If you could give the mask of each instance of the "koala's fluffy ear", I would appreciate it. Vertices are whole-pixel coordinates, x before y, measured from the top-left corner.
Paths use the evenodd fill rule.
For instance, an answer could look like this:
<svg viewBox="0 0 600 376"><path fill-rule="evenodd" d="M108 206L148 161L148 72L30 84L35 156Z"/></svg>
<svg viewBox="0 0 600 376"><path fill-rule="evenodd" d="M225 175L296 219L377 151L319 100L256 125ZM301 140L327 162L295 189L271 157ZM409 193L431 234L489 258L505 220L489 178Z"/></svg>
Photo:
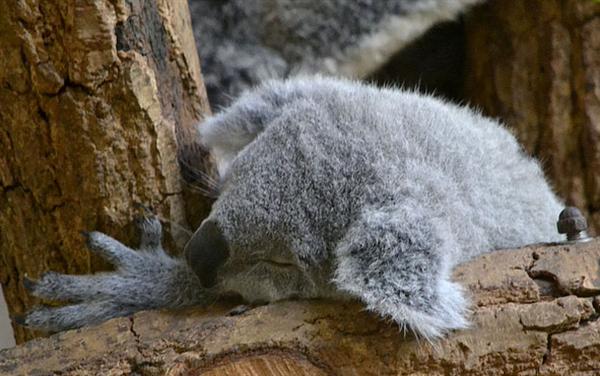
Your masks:
<svg viewBox="0 0 600 376"><path fill-rule="evenodd" d="M189 266L198 276L203 286L208 288L215 286L218 269L225 263L229 256L229 247L225 238L216 221L208 219L204 221L185 246L184 253Z"/></svg>
<svg viewBox="0 0 600 376"><path fill-rule="evenodd" d="M441 336L449 330L463 328L468 325L465 316L467 303L462 294L461 287L449 280L451 265L448 260L448 255L452 252L451 247L455 246L450 233L445 231L419 208L399 205L400 207L365 210L360 217L352 226L336 250L337 266L334 281L339 289L346 291L356 296L366 303L369 309L396 321L402 329L410 329L419 337L431 339Z"/></svg>

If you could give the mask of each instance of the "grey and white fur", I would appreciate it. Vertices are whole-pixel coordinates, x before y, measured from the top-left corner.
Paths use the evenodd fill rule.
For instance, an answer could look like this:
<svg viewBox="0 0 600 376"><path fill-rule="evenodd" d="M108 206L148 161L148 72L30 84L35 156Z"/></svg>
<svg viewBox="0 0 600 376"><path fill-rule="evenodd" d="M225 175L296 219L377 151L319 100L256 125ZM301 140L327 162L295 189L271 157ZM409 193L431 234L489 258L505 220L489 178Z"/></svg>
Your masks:
<svg viewBox="0 0 600 376"><path fill-rule="evenodd" d="M37 297L73 301L76 305L35 310L21 321L27 325L53 331L67 329L150 308L205 305L222 293L235 292L249 302L270 302L291 298L359 299L372 311L425 338L434 339L451 330L468 327L468 302L461 287L450 279L452 268L474 256L497 249L558 240L554 221L563 206L550 189L537 162L525 154L513 136L500 123L463 107L421 94L330 78L315 77L270 81L242 95L232 106L199 126L202 141L217 160L221 191L210 213L185 248L185 260L167 257L159 246L160 231L155 220L147 228L139 253L100 233L90 233L90 247L117 265L117 271L94 276L44 275L39 281L27 283Z"/></svg>
<svg viewBox="0 0 600 376"><path fill-rule="evenodd" d="M436 23L453 19L459 14L480 0L242 0L189 0L190 8L198 50L200 54L204 79L211 104L216 108L230 104L231 98L267 79L284 78L298 74L311 74L320 73L355 78L364 78L385 64L395 54Z"/></svg>

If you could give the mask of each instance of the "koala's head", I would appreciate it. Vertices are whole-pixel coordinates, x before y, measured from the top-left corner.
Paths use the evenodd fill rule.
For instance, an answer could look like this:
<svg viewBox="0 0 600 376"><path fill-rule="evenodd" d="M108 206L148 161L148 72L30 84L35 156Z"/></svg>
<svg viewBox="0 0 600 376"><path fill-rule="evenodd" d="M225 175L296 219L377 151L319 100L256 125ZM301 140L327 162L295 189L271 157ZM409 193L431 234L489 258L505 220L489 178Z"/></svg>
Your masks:
<svg viewBox="0 0 600 376"><path fill-rule="evenodd" d="M301 131L303 123L313 123L315 118L325 116L312 100L305 98L307 90L300 90L298 85L279 84L248 93L227 110L204 123L200 128L202 139L216 159L220 183L219 195L208 218L203 222L186 247L185 252L188 261L206 287L215 287L222 291L235 291L250 301L269 301L295 296L311 296L317 288L322 296L322 287L318 286L321 276L328 276L330 239L341 225L336 222L336 211L340 206L332 196L334 180L330 178L335 167L328 163L320 163L318 158L325 158L322 150L315 150L313 137L319 137L319 133Z"/></svg>
<svg viewBox="0 0 600 376"><path fill-rule="evenodd" d="M306 194L303 179L304 172L297 170L294 159L285 160L285 154L268 148L269 143L256 142L251 144L232 161L220 185L220 192L208 218L204 220L186 247L186 258L205 287L214 287L223 292L234 292L243 296L246 301L270 301L297 296L311 296L315 281L313 264L323 262L325 250L324 242L310 213L306 213L305 206L312 204L310 199L303 198Z"/></svg>

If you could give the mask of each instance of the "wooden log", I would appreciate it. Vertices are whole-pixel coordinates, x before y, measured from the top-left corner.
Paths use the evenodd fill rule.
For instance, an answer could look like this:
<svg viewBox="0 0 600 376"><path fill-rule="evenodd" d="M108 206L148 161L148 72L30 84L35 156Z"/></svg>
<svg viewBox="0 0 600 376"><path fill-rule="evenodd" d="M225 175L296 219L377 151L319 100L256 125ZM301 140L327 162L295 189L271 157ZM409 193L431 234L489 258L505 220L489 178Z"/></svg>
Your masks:
<svg viewBox="0 0 600 376"><path fill-rule="evenodd" d="M600 240L573 245L542 245L489 253L456 268L453 278L467 288L472 302L471 329L456 332L434 343L420 342L400 332L399 327L368 313L360 303L325 301L288 301L255 308L236 316L226 315L230 307L223 305L179 312L143 312L128 318L115 319L98 326L53 335L49 338L32 340L21 346L0 352L0 373L9 375L58 373L62 375L117 374L180 375L514 375L594 375L600 370Z"/></svg>

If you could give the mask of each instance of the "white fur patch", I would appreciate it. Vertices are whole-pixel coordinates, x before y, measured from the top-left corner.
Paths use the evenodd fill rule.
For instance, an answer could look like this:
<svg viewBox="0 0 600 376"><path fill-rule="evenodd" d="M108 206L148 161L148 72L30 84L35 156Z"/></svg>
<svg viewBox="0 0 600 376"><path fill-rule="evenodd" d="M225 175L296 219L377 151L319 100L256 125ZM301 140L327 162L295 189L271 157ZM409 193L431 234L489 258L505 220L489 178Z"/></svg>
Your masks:
<svg viewBox="0 0 600 376"><path fill-rule="evenodd" d="M403 16L389 16L381 24L381 28L375 33L364 37L356 46L347 49L337 56L325 58L321 63L324 72L355 78L364 78L385 64L395 54L408 44L420 36L433 25L442 21L452 20L467 7L480 2L480 0L452 0L450 1L438 1L439 5L424 4L417 10Z"/></svg>

